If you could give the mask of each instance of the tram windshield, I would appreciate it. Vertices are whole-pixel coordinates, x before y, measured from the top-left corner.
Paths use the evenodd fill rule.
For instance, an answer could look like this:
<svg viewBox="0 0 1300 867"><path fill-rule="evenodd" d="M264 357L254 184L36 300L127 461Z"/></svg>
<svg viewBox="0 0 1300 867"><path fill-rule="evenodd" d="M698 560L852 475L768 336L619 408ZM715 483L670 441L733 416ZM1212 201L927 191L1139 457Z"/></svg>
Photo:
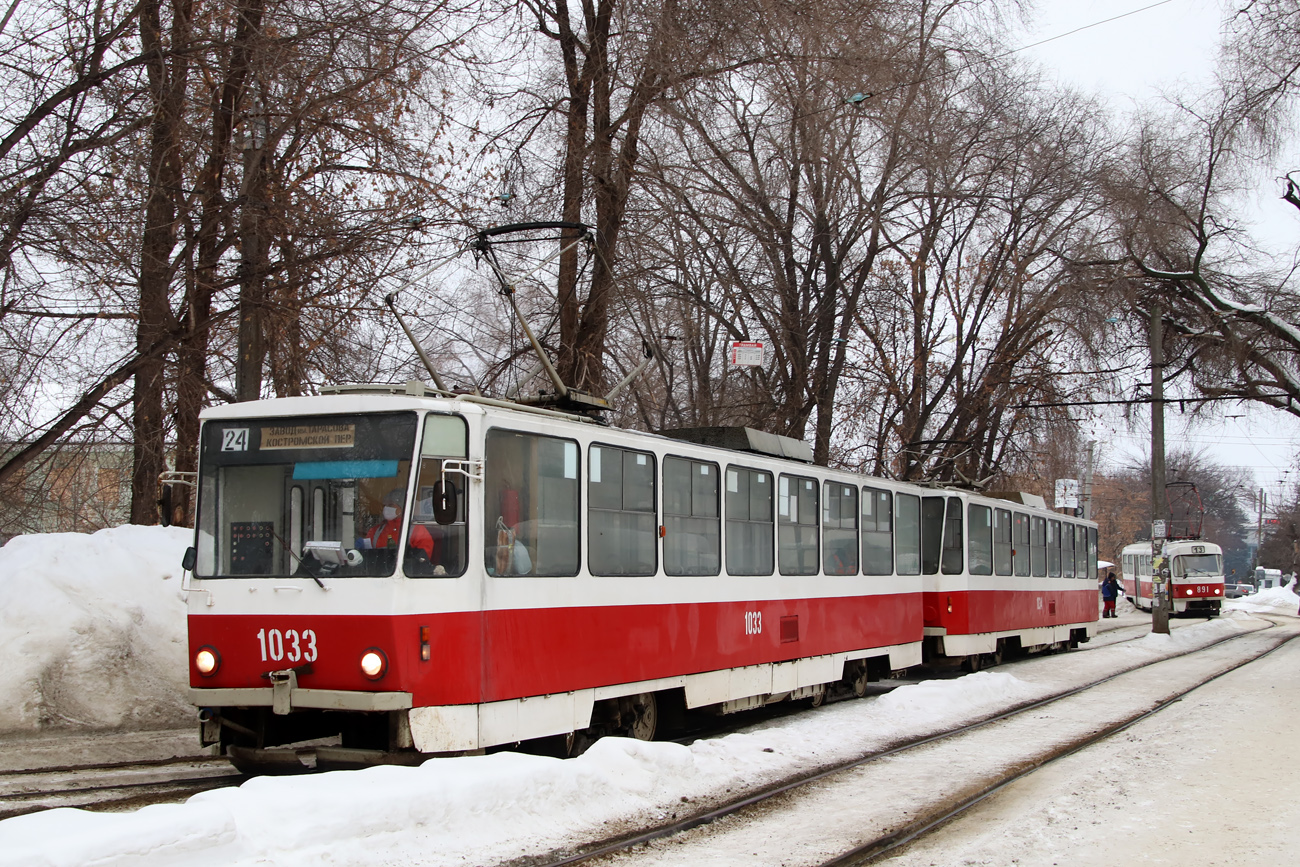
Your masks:
<svg viewBox="0 0 1300 867"><path fill-rule="evenodd" d="M196 574L204 577L383 576L394 574L403 527L417 428L415 412L381 414L211 421L204 425L201 446ZM412 528L406 560L419 559L423 552L416 539L417 526ZM413 563L407 574L420 568Z"/></svg>
<svg viewBox="0 0 1300 867"><path fill-rule="evenodd" d="M1178 555L1173 558L1172 575L1179 578L1221 577L1223 573L1222 558L1220 554L1195 554L1193 555Z"/></svg>

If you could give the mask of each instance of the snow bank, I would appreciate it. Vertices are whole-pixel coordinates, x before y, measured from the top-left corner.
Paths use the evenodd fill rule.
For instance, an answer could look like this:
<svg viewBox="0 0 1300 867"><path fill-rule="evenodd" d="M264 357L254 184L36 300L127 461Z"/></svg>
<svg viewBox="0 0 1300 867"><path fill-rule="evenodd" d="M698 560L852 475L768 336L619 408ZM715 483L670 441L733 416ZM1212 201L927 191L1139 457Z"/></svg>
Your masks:
<svg viewBox="0 0 1300 867"><path fill-rule="evenodd" d="M404 863L437 853L433 861L475 863L484 843L501 837L546 838L583 815L637 814L665 795L661 786L691 775L691 752L682 745L611 738L599 741L582 757L569 761L512 753L429 761L419 768L389 766L290 778L257 778L236 789L221 789L194 796L186 804L149 806L131 814L106 814L63 808L0 822L0 864L45 865L188 865L263 863L286 865L370 863L379 851Z"/></svg>
<svg viewBox="0 0 1300 867"><path fill-rule="evenodd" d="M1260 589L1257 593L1224 602L1224 608L1251 613L1297 615L1300 610L1300 598L1292 590L1290 586Z"/></svg>
<svg viewBox="0 0 1300 867"><path fill-rule="evenodd" d="M125 526L87 534L34 534L15 537L0 550L0 732L30 731L55 726L147 728L188 723L194 713L183 695L187 685L185 600L181 589L181 559L192 532L181 528Z"/></svg>
<svg viewBox="0 0 1300 867"><path fill-rule="evenodd" d="M980 673L959 679L905 686L877 699L836 704L812 713L772 721L760 727L689 745L605 737L580 757L567 761L513 753L434 759L417 768L391 766L297 777L258 777L239 787L202 793L179 805L154 805L126 815L59 809L0 821L0 865L59 867L85 864L108 865L357 864L410 863L456 865L511 859L525 850L539 852L658 816L664 818L702 798L723 797L764 779L778 778L792 766L816 765L958 719L975 717L1011 699L1031 697L1037 690L1007 673Z"/></svg>

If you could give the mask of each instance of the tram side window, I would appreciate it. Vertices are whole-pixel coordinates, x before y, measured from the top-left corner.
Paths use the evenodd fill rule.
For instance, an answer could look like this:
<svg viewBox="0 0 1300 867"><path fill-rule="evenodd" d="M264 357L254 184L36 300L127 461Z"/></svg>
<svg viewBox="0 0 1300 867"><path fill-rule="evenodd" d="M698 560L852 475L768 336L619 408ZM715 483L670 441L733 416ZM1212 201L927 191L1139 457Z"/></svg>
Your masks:
<svg viewBox="0 0 1300 867"><path fill-rule="evenodd" d="M719 470L716 464L669 457L663 460L664 523L666 530L663 546L664 573L671 575L718 575L721 563L721 535L719 511Z"/></svg>
<svg viewBox="0 0 1300 867"><path fill-rule="evenodd" d="M1047 524L1048 577L1060 577L1062 573L1062 549L1061 522L1057 520L1050 520Z"/></svg>
<svg viewBox="0 0 1300 867"><path fill-rule="evenodd" d="M431 549L408 544L403 567L409 577L454 577L464 573L468 562L468 521L465 476L455 470L467 456L467 428L460 417L431 414L426 417L421 449L421 459L412 519L411 540L415 539L418 532L414 527L421 527L430 535Z"/></svg>
<svg viewBox="0 0 1300 867"><path fill-rule="evenodd" d="M487 433L485 455L485 527L484 544L485 566L489 575L576 576L579 563L579 454L577 442L508 430L492 429Z"/></svg>
<svg viewBox="0 0 1300 867"><path fill-rule="evenodd" d="M1095 580L1096 576L1095 571L1089 569L1087 528L1083 526L1074 526L1075 538L1075 561L1076 565L1075 576L1082 579L1091 577Z"/></svg>
<svg viewBox="0 0 1300 867"><path fill-rule="evenodd" d="M922 572L927 575L938 574L940 566L940 562L943 552L943 535L945 512L945 497L922 497L921 509Z"/></svg>
<svg viewBox="0 0 1300 867"><path fill-rule="evenodd" d="M1016 577L1027 577L1031 575L1030 564L1030 517L1022 513L1013 513L1013 550L1014 570Z"/></svg>
<svg viewBox="0 0 1300 867"><path fill-rule="evenodd" d="M866 575L888 575L893 573L893 546L892 531L893 519L892 498L889 491L864 487L862 493L861 531L862 535L862 572Z"/></svg>
<svg viewBox="0 0 1300 867"><path fill-rule="evenodd" d="M1044 577L1046 573L1046 519L1034 515L1031 519L1030 557L1032 576L1037 577Z"/></svg>
<svg viewBox="0 0 1300 867"><path fill-rule="evenodd" d="M944 530L942 569L943 574L962 574L964 561L963 522L962 500L957 497L948 497Z"/></svg>
<svg viewBox="0 0 1300 867"><path fill-rule="evenodd" d="M726 469L726 560L728 573L734 575L771 575L774 569L773 474L766 472L730 466Z"/></svg>
<svg viewBox="0 0 1300 867"><path fill-rule="evenodd" d="M778 568L782 575L815 575L818 571L818 485L815 479L782 474L778 482Z"/></svg>
<svg viewBox="0 0 1300 867"><path fill-rule="evenodd" d="M825 573L836 575L856 575L858 571L858 492L855 486L828 481L824 483L823 532L823 560Z"/></svg>
<svg viewBox="0 0 1300 867"><path fill-rule="evenodd" d="M1067 578L1073 578L1076 574L1076 568L1075 535L1073 525L1066 523L1063 528L1062 542L1063 554L1063 575Z"/></svg>
<svg viewBox="0 0 1300 867"><path fill-rule="evenodd" d="M1087 557L1088 563L1086 573L1081 577L1095 579L1098 572L1098 554L1097 529L1093 527L1086 528L1087 542Z"/></svg>
<svg viewBox="0 0 1300 867"><path fill-rule="evenodd" d="M968 508L969 539L968 543L969 559L969 570L972 575L993 575L993 539L992 510L986 506L971 504Z"/></svg>
<svg viewBox="0 0 1300 867"><path fill-rule="evenodd" d="M1009 576L1013 574L1012 563L1012 528L1011 511L1002 509L995 509L993 533L994 541L994 566L995 574L1002 576Z"/></svg>
<svg viewBox="0 0 1300 867"><path fill-rule="evenodd" d="M902 575L921 575L921 499L915 495L899 494L896 501L895 546L897 561L897 574Z"/></svg>
<svg viewBox="0 0 1300 867"><path fill-rule="evenodd" d="M655 458L652 454L594 445L589 448L588 515L588 569L594 576L649 576L656 572Z"/></svg>

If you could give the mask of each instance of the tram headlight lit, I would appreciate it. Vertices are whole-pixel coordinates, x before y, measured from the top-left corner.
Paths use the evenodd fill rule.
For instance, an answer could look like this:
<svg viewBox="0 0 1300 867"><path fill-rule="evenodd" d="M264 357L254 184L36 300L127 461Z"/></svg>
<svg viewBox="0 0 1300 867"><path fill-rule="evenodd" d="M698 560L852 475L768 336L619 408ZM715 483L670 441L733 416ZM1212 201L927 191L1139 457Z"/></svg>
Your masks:
<svg viewBox="0 0 1300 867"><path fill-rule="evenodd" d="M195 667L202 677L212 677L220 667L220 656L216 649L210 646L204 646L197 651L194 658Z"/></svg>
<svg viewBox="0 0 1300 867"><path fill-rule="evenodd" d="M1192 596L1193 594L1193 590L1189 588L1189 589L1186 590L1186 595L1188 596Z"/></svg>
<svg viewBox="0 0 1300 867"><path fill-rule="evenodd" d="M377 648L370 648L363 653L360 660L360 667L363 675L370 680L377 680L383 677L386 672L387 660L383 651Z"/></svg>
<svg viewBox="0 0 1300 867"><path fill-rule="evenodd" d="M1215 588L1215 595L1219 595L1223 592L1221 588Z"/></svg>

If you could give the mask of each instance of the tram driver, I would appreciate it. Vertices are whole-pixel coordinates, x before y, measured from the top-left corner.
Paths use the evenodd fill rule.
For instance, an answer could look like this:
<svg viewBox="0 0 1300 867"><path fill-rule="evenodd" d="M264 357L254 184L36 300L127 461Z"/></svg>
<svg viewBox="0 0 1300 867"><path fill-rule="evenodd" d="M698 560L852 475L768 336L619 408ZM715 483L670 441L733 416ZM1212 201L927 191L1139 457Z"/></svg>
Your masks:
<svg viewBox="0 0 1300 867"><path fill-rule="evenodd" d="M395 488L382 498L382 516L375 516L376 524L365 537L369 547L375 549L396 548L400 538L403 507L406 493L400 488ZM420 556L417 552L422 552L430 564L437 564L438 544L426 527L413 521L408 540L407 559Z"/></svg>

